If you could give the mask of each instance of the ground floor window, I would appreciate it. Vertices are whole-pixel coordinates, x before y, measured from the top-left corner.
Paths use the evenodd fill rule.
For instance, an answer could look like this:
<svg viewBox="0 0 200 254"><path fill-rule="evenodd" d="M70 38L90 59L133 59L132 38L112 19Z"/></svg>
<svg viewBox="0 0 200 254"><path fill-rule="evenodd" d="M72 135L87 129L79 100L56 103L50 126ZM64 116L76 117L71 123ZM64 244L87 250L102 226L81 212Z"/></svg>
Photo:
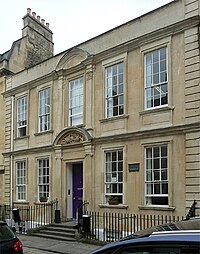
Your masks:
<svg viewBox="0 0 200 254"><path fill-rule="evenodd" d="M163 144L165 145L154 146L145 148L145 192L146 204L149 205L168 205L168 149L167 145Z"/></svg>
<svg viewBox="0 0 200 254"><path fill-rule="evenodd" d="M38 159L38 194L39 198L44 197L48 198L49 196L49 158Z"/></svg>
<svg viewBox="0 0 200 254"><path fill-rule="evenodd" d="M22 201L26 200L26 161L17 161L16 164L16 197L17 201Z"/></svg>
<svg viewBox="0 0 200 254"><path fill-rule="evenodd" d="M118 199L119 203L123 203L123 150L117 150L113 151L109 151L105 152L105 190L106 202L108 202L111 197L117 199Z"/></svg>

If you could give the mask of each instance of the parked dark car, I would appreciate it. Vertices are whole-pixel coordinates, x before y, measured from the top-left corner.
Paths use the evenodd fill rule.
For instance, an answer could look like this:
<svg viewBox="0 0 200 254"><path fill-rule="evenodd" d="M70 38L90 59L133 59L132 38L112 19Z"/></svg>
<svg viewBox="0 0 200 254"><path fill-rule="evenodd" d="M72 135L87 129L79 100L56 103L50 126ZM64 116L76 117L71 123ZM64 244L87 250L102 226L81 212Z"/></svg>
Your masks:
<svg viewBox="0 0 200 254"><path fill-rule="evenodd" d="M6 223L7 222L0 221L0 254L22 254L23 252L22 244L20 240L17 237L13 231Z"/></svg>
<svg viewBox="0 0 200 254"><path fill-rule="evenodd" d="M200 230L200 217L194 217L184 220L172 222L155 226L138 231L135 233L124 238L125 239L136 238L144 235L148 235L153 233L154 232L164 231L168 231L187 230Z"/></svg>
<svg viewBox="0 0 200 254"><path fill-rule="evenodd" d="M119 241L105 246L90 253L93 254L200 254L200 230L186 230L182 231L169 231L155 232L149 235L139 237L126 240Z"/></svg>

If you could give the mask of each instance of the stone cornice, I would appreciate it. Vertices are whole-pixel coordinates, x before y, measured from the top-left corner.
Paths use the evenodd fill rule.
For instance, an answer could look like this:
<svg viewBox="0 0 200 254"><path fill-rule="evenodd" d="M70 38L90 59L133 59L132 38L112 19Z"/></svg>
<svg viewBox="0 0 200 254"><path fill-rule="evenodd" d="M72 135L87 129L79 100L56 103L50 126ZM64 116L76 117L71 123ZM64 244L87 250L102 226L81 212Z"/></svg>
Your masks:
<svg viewBox="0 0 200 254"><path fill-rule="evenodd" d="M56 150L69 149L70 149L82 146L86 146L89 144L93 145L98 144L102 144L114 142L131 140L142 139L152 137L150 138L156 137L173 135L178 134L178 135L195 132L200 132L200 120L199 122L188 124L183 125L171 126L161 128L157 128L145 130L140 130L135 132L131 132L127 133L101 137L97 138L94 138L88 141L88 140L81 142L63 145L45 145L43 146L26 149L10 152L3 153L3 156L7 157L10 155L31 154L39 152L51 152Z"/></svg>
<svg viewBox="0 0 200 254"><path fill-rule="evenodd" d="M1 68L3 69L0 69L0 77L5 76L11 76L15 74L11 71L5 68Z"/></svg>
<svg viewBox="0 0 200 254"><path fill-rule="evenodd" d="M150 138L156 137L173 135L177 135L194 132L200 132L200 120L199 122L188 124L174 126L170 126L159 128L149 129L136 131L134 132L124 133L110 136L106 136L93 139L93 144L99 144L103 143L103 144L107 143L112 142L131 140L142 139L152 137Z"/></svg>
<svg viewBox="0 0 200 254"><path fill-rule="evenodd" d="M11 96L24 91L27 90L34 88L47 82L52 82L56 80L60 77L75 73L82 70L84 72L87 66L88 65L92 64L93 60L93 59L92 55L91 58L84 61L78 65L74 67L67 69L62 69L58 71L54 70L52 70L52 72L47 74L43 76L32 80L28 82L12 88L1 94L6 97ZM12 74L11 72L10 74Z"/></svg>
<svg viewBox="0 0 200 254"><path fill-rule="evenodd" d="M181 33L182 32L200 23L200 19L199 16L196 16L191 18L185 19L179 22L170 25L151 32L140 36L116 46L102 52L94 56L94 62L95 64L104 60L125 52L131 51L146 44L150 43L154 41L162 39L166 37Z"/></svg>
<svg viewBox="0 0 200 254"><path fill-rule="evenodd" d="M10 155L14 155L29 154L33 154L39 152L39 153L44 152L49 152L53 150L53 146L51 145L46 145L38 147L24 149L18 150L11 152L6 152L1 154L5 157L8 157Z"/></svg>
<svg viewBox="0 0 200 254"><path fill-rule="evenodd" d="M25 83L18 86L12 88L8 90L1 94L4 96L7 97L17 94L16 93L24 92L25 90L29 90L45 83L46 82L52 82L53 78L51 77L56 74L52 72L52 73L47 74L44 76L37 78Z"/></svg>

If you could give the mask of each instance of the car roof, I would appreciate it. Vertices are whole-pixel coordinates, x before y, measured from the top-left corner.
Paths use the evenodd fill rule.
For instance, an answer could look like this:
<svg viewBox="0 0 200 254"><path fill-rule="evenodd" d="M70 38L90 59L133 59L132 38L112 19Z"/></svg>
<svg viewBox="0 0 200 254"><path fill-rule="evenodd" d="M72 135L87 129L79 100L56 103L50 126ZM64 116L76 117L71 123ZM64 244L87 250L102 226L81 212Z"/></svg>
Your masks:
<svg viewBox="0 0 200 254"><path fill-rule="evenodd" d="M135 238L137 239L132 239L124 241L124 242L131 243L146 242L150 242L154 241L159 242L167 241L174 242L183 242L187 241L198 242L199 244L200 238L200 230L186 230L182 231L171 231L159 232L155 232L152 234L145 237Z"/></svg>
<svg viewBox="0 0 200 254"><path fill-rule="evenodd" d="M153 233L153 234L133 239L129 239L122 241L117 242L110 244L107 245L101 248L101 250L105 250L109 248L115 247L115 248L123 246L123 247L131 245L132 246L137 246L143 244L141 245L157 244L161 245L162 244L166 244L170 243L170 245L176 244L184 245L189 243L198 244L199 246L200 240L200 230L185 230L183 231L179 231L159 232Z"/></svg>
<svg viewBox="0 0 200 254"><path fill-rule="evenodd" d="M155 226L142 230L135 232L135 233L124 238L125 240L127 239L134 238L142 236L151 234L154 232L166 231L170 231L191 230L199 230L200 228L200 217L194 217L187 220L172 222Z"/></svg>

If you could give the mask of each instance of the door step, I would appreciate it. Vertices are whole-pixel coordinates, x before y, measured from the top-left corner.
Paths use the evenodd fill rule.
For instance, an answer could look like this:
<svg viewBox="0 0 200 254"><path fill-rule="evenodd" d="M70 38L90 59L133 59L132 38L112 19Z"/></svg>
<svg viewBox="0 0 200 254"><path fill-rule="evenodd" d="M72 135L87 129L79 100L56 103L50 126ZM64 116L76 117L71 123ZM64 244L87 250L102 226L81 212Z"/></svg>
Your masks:
<svg viewBox="0 0 200 254"><path fill-rule="evenodd" d="M77 224L73 221L69 221L71 222L65 222L57 224L53 224L45 226L45 227L40 229L36 231L32 231L31 234L31 235L39 237L47 238L52 239L64 241L76 241L75 235L76 231L77 230L73 227Z"/></svg>

